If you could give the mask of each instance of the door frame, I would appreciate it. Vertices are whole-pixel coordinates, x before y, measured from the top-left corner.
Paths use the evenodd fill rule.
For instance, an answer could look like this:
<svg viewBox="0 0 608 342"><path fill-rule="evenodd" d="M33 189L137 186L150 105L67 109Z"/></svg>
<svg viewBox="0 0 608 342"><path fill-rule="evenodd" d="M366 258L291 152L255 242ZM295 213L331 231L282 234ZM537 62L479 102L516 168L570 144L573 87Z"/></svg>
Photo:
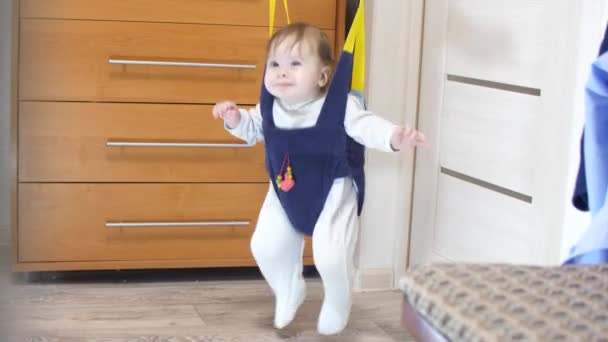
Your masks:
<svg viewBox="0 0 608 342"><path fill-rule="evenodd" d="M366 174L367 190L366 203L361 218L361 230L356 262L359 266L355 286L360 289L397 288L408 264L410 228L415 149L395 154L368 151L366 155ZM424 11L425 0L368 0L366 4L366 24L367 54L366 69L366 91L369 109L398 124L416 125L418 113L419 82Z"/></svg>

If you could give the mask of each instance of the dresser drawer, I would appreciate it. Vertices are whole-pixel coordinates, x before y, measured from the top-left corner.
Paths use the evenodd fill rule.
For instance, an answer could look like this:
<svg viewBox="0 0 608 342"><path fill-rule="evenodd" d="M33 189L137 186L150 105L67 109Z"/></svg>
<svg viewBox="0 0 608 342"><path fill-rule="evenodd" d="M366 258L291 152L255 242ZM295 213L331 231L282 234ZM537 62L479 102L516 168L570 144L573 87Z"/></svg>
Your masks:
<svg viewBox="0 0 608 342"><path fill-rule="evenodd" d="M266 184L30 184L19 185L19 262L106 261L163 260L188 259L251 259L249 244L261 205L270 185ZM309 244L304 255L311 256L311 249Z"/></svg>
<svg viewBox="0 0 608 342"><path fill-rule="evenodd" d="M254 104L258 102L268 33L266 28L211 25L67 20L26 19L21 21L20 66L19 97L23 100L135 102L174 103L212 103L229 98L239 103ZM190 66L160 65L128 65L122 63L151 63L157 64L186 63ZM111 60L121 64L110 64Z"/></svg>
<svg viewBox="0 0 608 342"><path fill-rule="evenodd" d="M21 102L19 118L19 180L23 182L269 182L265 171L263 144L250 146L226 132L221 121L212 118L210 105L180 105L150 104L42 102Z"/></svg>
<svg viewBox="0 0 608 342"><path fill-rule="evenodd" d="M220 24L254 26L268 26L268 0L128 0L21 0L21 16L25 18L52 18L106 20L159 22ZM289 0L290 15L292 20L312 23L322 28L333 29L336 24L336 0ZM278 0L276 24L283 26L286 22L282 2Z"/></svg>
<svg viewBox="0 0 608 342"><path fill-rule="evenodd" d="M20 71L20 99L26 100L106 101L129 102L212 103L230 96L239 103L255 103L258 98L267 33L265 28L121 22L110 22L55 20L28 20L21 20ZM254 69L110 64L111 59L148 62L153 61L168 62L217 63L250 66Z"/></svg>

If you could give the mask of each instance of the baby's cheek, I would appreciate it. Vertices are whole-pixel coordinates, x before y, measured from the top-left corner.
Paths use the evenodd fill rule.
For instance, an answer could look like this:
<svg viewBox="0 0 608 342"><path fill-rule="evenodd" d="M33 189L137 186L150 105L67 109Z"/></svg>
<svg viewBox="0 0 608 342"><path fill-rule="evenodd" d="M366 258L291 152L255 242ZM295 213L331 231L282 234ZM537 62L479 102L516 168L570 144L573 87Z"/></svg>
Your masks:
<svg viewBox="0 0 608 342"><path fill-rule="evenodd" d="M263 81L265 86L266 86L266 88L270 89L271 87L271 83L270 81L271 77L270 77L266 74Z"/></svg>

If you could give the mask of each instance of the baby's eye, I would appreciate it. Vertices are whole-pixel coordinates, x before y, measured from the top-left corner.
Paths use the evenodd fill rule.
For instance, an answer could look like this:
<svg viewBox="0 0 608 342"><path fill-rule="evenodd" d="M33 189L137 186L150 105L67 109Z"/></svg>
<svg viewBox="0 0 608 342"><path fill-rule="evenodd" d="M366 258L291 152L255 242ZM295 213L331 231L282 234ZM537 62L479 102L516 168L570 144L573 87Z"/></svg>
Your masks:
<svg viewBox="0 0 608 342"><path fill-rule="evenodd" d="M277 67L280 65L275 61L269 61L268 65L271 67Z"/></svg>
<svg viewBox="0 0 608 342"><path fill-rule="evenodd" d="M293 66L300 66L301 64L301 62L299 61L292 61L291 64Z"/></svg>

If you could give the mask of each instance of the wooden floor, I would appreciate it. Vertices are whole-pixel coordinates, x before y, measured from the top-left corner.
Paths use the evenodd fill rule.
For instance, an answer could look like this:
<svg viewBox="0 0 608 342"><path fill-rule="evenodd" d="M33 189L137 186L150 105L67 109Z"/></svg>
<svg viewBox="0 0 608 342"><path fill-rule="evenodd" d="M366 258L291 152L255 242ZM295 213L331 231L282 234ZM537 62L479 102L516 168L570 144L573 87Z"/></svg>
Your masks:
<svg viewBox="0 0 608 342"><path fill-rule="evenodd" d="M348 328L339 336L323 337L316 334L316 322L322 299L322 287L317 275L313 274L307 278L308 292L307 298L293 323L285 329L278 331L272 327L273 303L271 293L256 269L135 271L45 273L26 276L11 274L7 265L8 255L4 250L0 256L3 264L0 268L0 341L79 341L101 341L163 342L194 341L207 342L314 341L383 342L412 340L399 324L401 297L398 291L355 293L351 319Z"/></svg>

